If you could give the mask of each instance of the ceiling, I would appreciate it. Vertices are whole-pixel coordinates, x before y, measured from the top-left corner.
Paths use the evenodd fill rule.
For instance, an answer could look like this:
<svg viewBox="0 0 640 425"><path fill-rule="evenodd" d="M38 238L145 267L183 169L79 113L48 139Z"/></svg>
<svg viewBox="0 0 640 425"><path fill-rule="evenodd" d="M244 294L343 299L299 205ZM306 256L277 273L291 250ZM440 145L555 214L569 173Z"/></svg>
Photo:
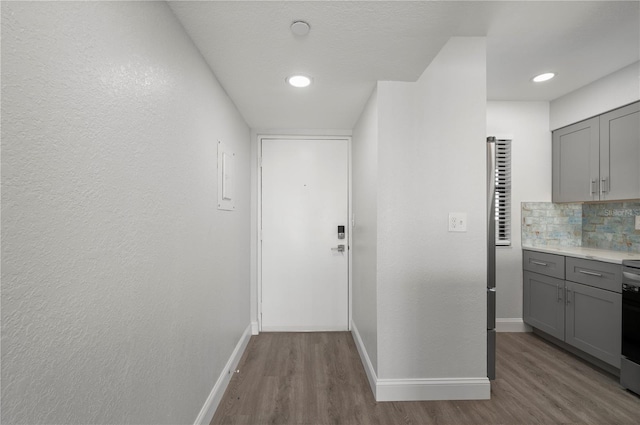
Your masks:
<svg viewBox="0 0 640 425"><path fill-rule="evenodd" d="M250 127L257 129L352 129L378 80L416 81L451 36L487 36L487 90L489 100L552 100L626 66L640 60L640 1L630 1L312 1L170 1L169 5ZM306 89L294 89L285 83L286 77L295 73L311 75L314 83ZM307 21L312 28L307 36L298 36L291 32L290 25L297 20ZM557 73L557 77L547 83L533 84L530 79L537 74L549 70Z"/></svg>

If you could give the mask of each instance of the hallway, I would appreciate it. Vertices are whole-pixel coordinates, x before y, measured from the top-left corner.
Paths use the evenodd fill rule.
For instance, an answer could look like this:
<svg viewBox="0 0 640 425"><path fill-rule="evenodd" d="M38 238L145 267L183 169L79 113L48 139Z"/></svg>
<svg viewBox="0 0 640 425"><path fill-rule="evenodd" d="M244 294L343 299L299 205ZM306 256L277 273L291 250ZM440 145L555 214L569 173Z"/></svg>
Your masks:
<svg viewBox="0 0 640 425"><path fill-rule="evenodd" d="M486 135L516 135L519 149L514 150L514 202L551 200L551 127L638 100L639 40L631 40L640 27L640 2L443 2L167 1L2 1L1 316L2 332L0 418L2 424L195 424L222 423L322 423L529 422L627 422L640 416L640 401L623 393L614 381L532 339L525 335L501 336L504 366L490 402L375 403L350 334L257 335L263 328L262 136L350 138L347 223L331 223L332 238L344 224L349 275L347 327L358 330L360 346L380 372L377 395L380 400L486 399L491 391L486 372ZM537 95L492 96L492 81L507 82L495 54L504 43L515 47L503 54L508 64L525 65L535 46L567 63L582 63L574 53L590 51L579 73L560 68L569 88ZM509 327L523 327L520 231L514 226L512 247L501 251L496 315ZM314 81L305 93L287 84L287 78L306 69ZM447 223L450 212L467 212L467 232L450 232ZM537 93L529 66L512 74L518 85ZM302 18L313 28L306 39L289 27ZM292 264L289 244L279 254ZM398 397L380 397L392 386ZM330 257L337 240L322 249ZM230 395L219 406L231 377ZM612 32L601 23L616 22ZM616 62L608 54L622 53Z"/></svg>

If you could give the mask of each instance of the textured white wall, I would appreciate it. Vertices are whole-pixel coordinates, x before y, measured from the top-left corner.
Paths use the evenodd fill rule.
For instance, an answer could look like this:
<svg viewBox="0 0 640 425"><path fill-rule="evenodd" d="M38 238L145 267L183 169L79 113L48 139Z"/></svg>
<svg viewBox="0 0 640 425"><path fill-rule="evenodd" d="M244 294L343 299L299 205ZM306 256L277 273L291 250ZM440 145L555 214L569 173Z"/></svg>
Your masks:
<svg viewBox="0 0 640 425"><path fill-rule="evenodd" d="M590 84L552 101L550 105L550 129L554 130L628 104L640 100L640 61L626 67Z"/></svg>
<svg viewBox="0 0 640 425"><path fill-rule="evenodd" d="M377 88L369 99L353 131L352 146L352 206L356 222L352 232L352 277L353 307L352 317L374 369L377 374L377 199L378 133Z"/></svg>
<svg viewBox="0 0 640 425"><path fill-rule="evenodd" d="M249 321L249 130L165 2L2 2L2 423L193 423ZM216 141L220 139L234 150L237 158L236 212L216 210Z"/></svg>
<svg viewBox="0 0 640 425"><path fill-rule="evenodd" d="M534 201L551 202L551 133L549 129L549 102L488 101L487 106L487 135L504 136L512 136L512 245L508 247L497 247L496 258L497 318L522 318L522 262L521 239L521 202Z"/></svg>
<svg viewBox="0 0 640 425"><path fill-rule="evenodd" d="M486 50L484 38L451 38L416 83L381 82L378 86L379 132L378 167L378 378L427 378L486 377L486 83ZM467 212L469 230L465 233L448 233L448 212Z"/></svg>

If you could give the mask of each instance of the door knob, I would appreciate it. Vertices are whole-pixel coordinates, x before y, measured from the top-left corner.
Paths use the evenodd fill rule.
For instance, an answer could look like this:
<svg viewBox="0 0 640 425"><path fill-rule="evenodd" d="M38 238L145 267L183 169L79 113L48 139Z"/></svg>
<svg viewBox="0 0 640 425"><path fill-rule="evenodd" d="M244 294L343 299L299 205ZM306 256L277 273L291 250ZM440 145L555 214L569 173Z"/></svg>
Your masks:
<svg viewBox="0 0 640 425"><path fill-rule="evenodd" d="M341 244L336 247L330 249L334 250L332 251L344 252L345 250L345 245L343 244Z"/></svg>

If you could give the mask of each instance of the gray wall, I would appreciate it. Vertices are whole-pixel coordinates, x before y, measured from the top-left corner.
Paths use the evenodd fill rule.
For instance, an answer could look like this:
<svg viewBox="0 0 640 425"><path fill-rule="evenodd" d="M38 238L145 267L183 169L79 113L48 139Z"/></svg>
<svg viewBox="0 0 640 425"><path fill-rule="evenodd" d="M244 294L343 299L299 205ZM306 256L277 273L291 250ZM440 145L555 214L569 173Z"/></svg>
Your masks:
<svg viewBox="0 0 640 425"><path fill-rule="evenodd" d="M249 129L164 2L2 2L2 423L193 423L249 322ZM236 151L237 168L236 212L216 210L216 144L219 139Z"/></svg>
<svg viewBox="0 0 640 425"><path fill-rule="evenodd" d="M354 129L352 139L352 205L355 222L352 232L353 249L352 258L352 291L353 295L352 310L352 320L358 331L374 369L377 374L377 237L378 137L377 90L374 90L363 111Z"/></svg>
<svg viewBox="0 0 640 425"><path fill-rule="evenodd" d="M384 379L486 377L486 143L486 50L484 38L451 38L416 83L382 82L378 85L379 136L378 159L378 377ZM448 216L449 212L467 212L469 230L465 233L448 233Z"/></svg>

